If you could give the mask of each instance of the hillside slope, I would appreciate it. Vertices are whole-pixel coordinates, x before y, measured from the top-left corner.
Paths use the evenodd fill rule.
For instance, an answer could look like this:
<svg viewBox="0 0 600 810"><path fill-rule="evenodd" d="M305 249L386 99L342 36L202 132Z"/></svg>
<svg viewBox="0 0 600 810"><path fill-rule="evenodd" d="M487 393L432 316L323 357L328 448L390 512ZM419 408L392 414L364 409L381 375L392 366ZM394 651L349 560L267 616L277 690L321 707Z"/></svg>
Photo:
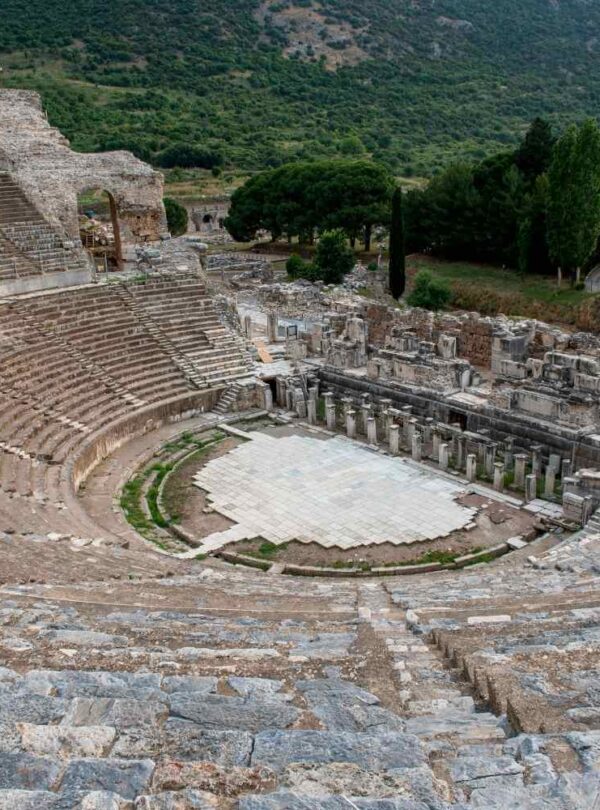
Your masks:
<svg viewBox="0 0 600 810"><path fill-rule="evenodd" d="M543 114L558 124L597 112L600 95L600 3L575 0L395 0L211 0L91 0L4 0L0 36L0 85L40 88L53 120L80 150L127 147L148 158L175 141L218 148L231 166L247 170L295 158L368 152L403 174L426 173L457 155L479 156L500 145L514 142L532 117Z"/></svg>

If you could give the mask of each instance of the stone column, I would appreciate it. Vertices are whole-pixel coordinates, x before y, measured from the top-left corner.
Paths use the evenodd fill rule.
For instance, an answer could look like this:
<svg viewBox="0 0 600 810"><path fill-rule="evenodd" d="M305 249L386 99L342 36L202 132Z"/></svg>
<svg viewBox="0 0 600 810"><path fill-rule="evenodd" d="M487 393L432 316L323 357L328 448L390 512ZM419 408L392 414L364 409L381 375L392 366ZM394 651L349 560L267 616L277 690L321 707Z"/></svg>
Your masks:
<svg viewBox="0 0 600 810"><path fill-rule="evenodd" d="M277 404L282 407L286 407L286 392L287 388L286 383L284 378L280 377L276 377L276 394Z"/></svg>
<svg viewBox="0 0 600 810"><path fill-rule="evenodd" d="M497 444L495 442L485 446L484 462L485 470L488 477L492 478L494 474L494 467L496 455Z"/></svg>
<svg viewBox="0 0 600 810"><path fill-rule="evenodd" d="M248 340L252 340L252 320L250 315L245 315L243 321L243 330L244 334Z"/></svg>
<svg viewBox="0 0 600 810"><path fill-rule="evenodd" d="M346 412L346 431L349 438L356 438L356 412L352 409Z"/></svg>
<svg viewBox="0 0 600 810"><path fill-rule="evenodd" d="M368 427L369 419L373 417L372 410L372 406L369 404L364 404L361 406L362 422L362 432L366 435L368 435Z"/></svg>
<svg viewBox="0 0 600 810"><path fill-rule="evenodd" d="M535 445L531 447L532 453L532 474L537 477L541 476L542 470L542 457L543 447L540 445Z"/></svg>
<svg viewBox="0 0 600 810"><path fill-rule="evenodd" d="M504 463L506 470L511 470L513 466L514 456L514 437L506 437L504 441Z"/></svg>
<svg viewBox="0 0 600 810"><path fill-rule="evenodd" d="M354 404L352 398L347 397L343 397L342 400L343 408L344 412L344 416L346 416L349 411L353 410Z"/></svg>
<svg viewBox="0 0 600 810"><path fill-rule="evenodd" d="M317 415L316 400L310 398L307 403L307 415L309 424L314 425L317 423Z"/></svg>
<svg viewBox="0 0 600 810"><path fill-rule="evenodd" d="M468 480L472 482L476 480L477 472L477 455L472 453L467 455L466 462L466 475Z"/></svg>
<svg viewBox="0 0 600 810"><path fill-rule="evenodd" d="M388 432L388 437L390 453L393 455L398 455L399 451L399 425L394 423L389 425Z"/></svg>
<svg viewBox="0 0 600 810"><path fill-rule="evenodd" d="M323 395L325 402L325 407L326 407L331 404L334 404L335 398L335 396L333 392L325 392Z"/></svg>
<svg viewBox="0 0 600 810"><path fill-rule="evenodd" d="M564 486L565 479L570 477L572 473L572 462L568 459L563 459L561 466L561 480Z"/></svg>
<svg viewBox="0 0 600 810"><path fill-rule="evenodd" d="M387 435L389 425L391 417L389 410L391 406L391 399L383 399L379 401L379 413L380 427L383 433L383 435Z"/></svg>
<svg viewBox="0 0 600 810"><path fill-rule="evenodd" d="M264 406L265 410L269 411L269 412L273 410L273 395L271 387L267 384L263 390L263 396Z"/></svg>
<svg viewBox="0 0 600 810"><path fill-rule="evenodd" d="M439 465L441 469L446 470L448 467L448 443L441 443L439 447Z"/></svg>
<svg viewBox="0 0 600 810"><path fill-rule="evenodd" d="M408 421L406 432L406 439L407 447L412 451L412 447L413 439L415 435L416 431L416 427L418 424L418 420L413 417L411 417Z"/></svg>
<svg viewBox="0 0 600 810"><path fill-rule="evenodd" d="M310 400L314 400L316 402L318 398L318 386L314 385L313 385L309 387L308 392L309 398Z"/></svg>
<svg viewBox="0 0 600 810"><path fill-rule="evenodd" d="M526 469L528 458L527 454L516 454L514 457L515 466L514 475L514 483L517 488L523 488L525 484Z"/></svg>
<svg viewBox="0 0 600 810"><path fill-rule="evenodd" d="M412 438L412 444L411 449L412 459L418 462L420 462L422 458L422 438L420 433L415 432Z"/></svg>
<svg viewBox="0 0 600 810"><path fill-rule="evenodd" d="M432 458L437 461L439 461L439 456L441 441L441 436L438 430L434 426L432 436Z"/></svg>
<svg viewBox="0 0 600 810"><path fill-rule="evenodd" d="M278 317L277 313L267 313L267 343L276 343L278 339Z"/></svg>
<svg viewBox="0 0 600 810"><path fill-rule="evenodd" d="M423 445L428 446L432 439L433 425L434 421L432 417L427 417L424 421L423 432L422 430Z"/></svg>
<svg viewBox="0 0 600 810"><path fill-rule="evenodd" d="M295 404L296 413L301 420L307 417L307 404L304 399L302 390L298 389L296 393Z"/></svg>
<svg viewBox="0 0 600 810"><path fill-rule="evenodd" d="M466 437L459 435L457 437L457 441L456 448L457 446L456 464L458 471L463 470L465 466L466 452Z"/></svg>
<svg viewBox="0 0 600 810"><path fill-rule="evenodd" d="M534 474L530 474L526 476L525 483L525 499L527 503L533 500L537 497L537 479Z"/></svg>
<svg viewBox="0 0 600 810"><path fill-rule="evenodd" d="M401 410L401 416L403 432L403 438L406 445L408 446L408 430L409 422L411 418L412 410L412 406L404 406Z"/></svg>
<svg viewBox="0 0 600 810"><path fill-rule="evenodd" d="M554 467L549 464L546 468L544 492L546 497L553 497L555 493L556 475L556 471Z"/></svg>
<svg viewBox="0 0 600 810"><path fill-rule="evenodd" d="M560 473L561 467L561 462L562 460L560 454L549 454L549 462L548 466L552 468L557 476Z"/></svg>
<svg viewBox="0 0 600 810"><path fill-rule="evenodd" d="M369 416L367 420L367 439L369 445L377 446L377 425L376 420L373 416Z"/></svg>
<svg viewBox="0 0 600 810"><path fill-rule="evenodd" d="M494 477L493 486L496 491L501 492L504 488L504 464L500 462L494 462Z"/></svg>
<svg viewBox="0 0 600 810"><path fill-rule="evenodd" d="M335 404L331 403L327 403L325 407L327 429L331 431L335 431L336 427L336 408Z"/></svg>

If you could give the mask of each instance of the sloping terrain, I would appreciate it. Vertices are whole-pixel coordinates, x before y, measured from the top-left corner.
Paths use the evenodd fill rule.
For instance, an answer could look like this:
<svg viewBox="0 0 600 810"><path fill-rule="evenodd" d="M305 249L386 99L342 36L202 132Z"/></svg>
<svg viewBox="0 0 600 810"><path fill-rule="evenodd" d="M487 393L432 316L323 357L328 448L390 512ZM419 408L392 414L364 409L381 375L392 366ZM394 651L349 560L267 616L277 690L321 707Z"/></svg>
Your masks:
<svg viewBox="0 0 600 810"><path fill-rule="evenodd" d="M171 143L187 142L222 152L227 165L247 170L299 157L369 153L402 173L425 173L457 155L477 156L515 140L535 115L546 115L559 125L597 110L600 6L575 0L511 0L488 4L478 0L217 0L209 5L198 0L125 0L56 2L5 0L0 35L0 84L41 89L52 119L81 149L132 148L142 157L151 158Z"/></svg>

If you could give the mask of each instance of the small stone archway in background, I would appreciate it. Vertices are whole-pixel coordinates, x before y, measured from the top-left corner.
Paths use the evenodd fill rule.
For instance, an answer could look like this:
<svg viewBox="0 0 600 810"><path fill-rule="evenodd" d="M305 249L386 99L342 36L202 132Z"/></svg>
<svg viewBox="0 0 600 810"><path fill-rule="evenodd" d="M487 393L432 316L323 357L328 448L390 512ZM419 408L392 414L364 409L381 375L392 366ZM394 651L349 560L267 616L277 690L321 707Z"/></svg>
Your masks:
<svg viewBox="0 0 600 810"><path fill-rule="evenodd" d="M123 266L123 259L121 229L115 198L111 192L102 188L88 188L78 194L77 199L77 204L79 223L79 231L83 246L91 254L97 269L102 272L106 270L120 270Z"/></svg>

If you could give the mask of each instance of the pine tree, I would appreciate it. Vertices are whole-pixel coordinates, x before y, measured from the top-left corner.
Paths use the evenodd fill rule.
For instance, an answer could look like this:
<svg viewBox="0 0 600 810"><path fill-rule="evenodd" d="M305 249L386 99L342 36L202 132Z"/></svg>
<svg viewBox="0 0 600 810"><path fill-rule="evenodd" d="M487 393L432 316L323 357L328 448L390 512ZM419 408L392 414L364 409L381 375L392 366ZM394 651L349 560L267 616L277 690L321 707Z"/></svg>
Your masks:
<svg viewBox="0 0 600 810"><path fill-rule="evenodd" d="M403 214L402 189L398 187L394 192L392 199L392 208L389 253L389 284L390 292L395 299L399 299L403 295L406 284L405 249L404 219Z"/></svg>

